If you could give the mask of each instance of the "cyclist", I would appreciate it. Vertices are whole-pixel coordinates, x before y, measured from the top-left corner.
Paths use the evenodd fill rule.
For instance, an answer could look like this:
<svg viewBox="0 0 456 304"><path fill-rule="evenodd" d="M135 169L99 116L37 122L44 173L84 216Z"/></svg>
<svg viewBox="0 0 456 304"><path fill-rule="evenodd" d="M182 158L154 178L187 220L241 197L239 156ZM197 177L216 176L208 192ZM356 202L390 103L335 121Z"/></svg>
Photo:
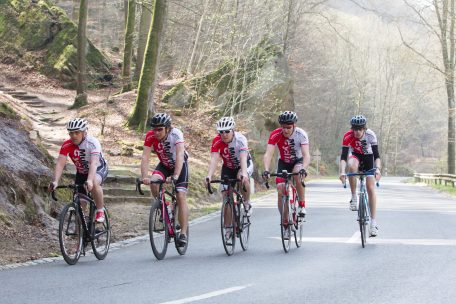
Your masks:
<svg viewBox="0 0 456 304"><path fill-rule="evenodd" d="M378 144L376 134L371 130L366 127L367 119L362 115L358 115L351 118L351 130L346 133L343 137L342 146L342 150L340 162L340 179L344 184L346 181L346 169L348 166L348 172L353 173L360 171L366 171L375 168L375 178L368 178L373 176L366 177L366 185L368 194L371 213L371 223L370 232L373 237L377 236L378 232L378 227L376 221L376 206L375 179L378 181L381 177L381 161L378 149ZM350 201L350 210L356 211L358 202L356 193L357 181L356 177L348 177L352 197ZM349 151L351 152L349 156Z"/></svg>
<svg viewBox="0 0 456 304"><path fill-rule="evenodd" d="M298 119L296 112L286 111L279 115L278 121L281 127L274 130L270 134L266 151L264 158L264 167L263 178L267 179L271 176L269 171L271 160L274 154L275 146L277 146L279 151L279 156L277 168L277 172L284 170L288 172L300 173L305 176L307 175L306 170L310 163L309 142L307 133L302 129L295 126ZM305 216L306 212L305 207L305 193L304 188L301 184L300 180L301 176L298 175L294 177L299 199L299 216ZM278 204L280 209L284 184L285 180L277 176L276 181L278 193Z"/></svg>
<svg viewBox="0 0 456 304"><path fill-rule="evenodd" d="M250 203L250 178L253 172L253 163L249 151L246 137L240 133L234 130L235 126L235 120L231 117L223 117L216 123L216 128L219 134L212 140L211 155L211 159L207 176L205 180L207 186L216 168L218 162L221 158L223 162L221 173L221 178L227 177L231 179L239 178L244 187L240 187L244 200L244 205L249 217L252 213L252 207Z"/></svg>
<svg viewBox="0 0 456 304"><path fill-rule="evenodd" d="M87 190L92 193L97 209L95 220L98 222L105 222L103 204L103 193L102 184L106 179L108 172L108 167L102 153L102 149L99 141L94 137L87 134L88 122L82 118L74 118L69 121L66 126L69 133L70 139L66 140L61 147L57 161L54 174L54 180L49 187L51 191L57 187L68 157L72 160L76 168L75 184L80 185L86 185ZM86 190L81 188L80 191L84 193Z"/></svg>
<svg viewBox="0 0 456 304"><path fill-rule="evenodd" d="M186 234L188 223L188 208L186 198L188 187L188 165L187 161L188 157L184 144L184 139L182 131L176 128L171 125L172 121L171 117L165 113L157 113L152 118L150 124L152 128L146 135L141 163L141 174L144 184L150 184L151 191L154 197L158 197L159 193L159 185L149 183L152 181L156 181L160 180L169 182L173 182L176 186L176 196L179 209L178 219L181 227L181 232L178 238L179 243L183 246L187 243L187 238ZM151 177L148 176L150 155L153 151L158 157L160 161L153 172Z"/></svg>

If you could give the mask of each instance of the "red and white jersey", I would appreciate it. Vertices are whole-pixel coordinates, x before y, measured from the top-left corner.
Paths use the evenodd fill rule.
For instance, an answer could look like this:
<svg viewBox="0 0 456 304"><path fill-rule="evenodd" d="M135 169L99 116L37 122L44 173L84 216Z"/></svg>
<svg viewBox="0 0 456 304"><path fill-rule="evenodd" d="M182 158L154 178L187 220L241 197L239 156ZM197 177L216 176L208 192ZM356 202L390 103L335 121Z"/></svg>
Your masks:
<svg viewBox="0 0 456 304"><path fill-rule="evenodd" d="M308 134L302 129L295 126L293 133L288 138L283 135L282 128L278 128L271 132L268 142L268 144L277 145L280 154L280 158L283 162L288 163L293 163L297 160L303 157L302 153L301 146L305 145L309 145Z"/></svg>
<svg viewBox="0 0 456 304"><path fill-rule="evenodd" d="M219 153L222 158L223 162L223 166L232 169L236 169L240 168L240 153L243 151L247 153L249 151L246 137L240 133L235 131L234 134L233 139L230 143L226 143L222 141L220 133L213 139L211 149L211 153L214 152ZM250 153L247 158L250 159Z"/></svg>
<svg viewBox="0 0 456 304"><path fill-rule="evenodd" d="M184 145L184 139L182 131L176 128L172 128L165 139L162 142L155 138L153 130L150 130L146 135L144 146L151 147L153 152L156 153L161 163L166 167L170 169L174 169L176 161L176 145L180 144ZM187 152L185 152L185 160L187 157Z"/></svg>
<svg viewBox="0 0 456 304"><path fill-rule="evenodd" d="M349 147L351 153L362 154L373 154L372 145L378 145L376 134L372 130L368 129L364 132L362 139L357 139L354 135L354 131L352 130L348 131L343 137L342 146L345 147Z"/></svg>
<svg viewBox="0 0 456 304"><path fill-rule="evenodd" d="M70 139L66 140L61 147L60 154L64 156L69 156L76 168L77 172L84 174L88 174L89 170L89 166L90 158L95 155L99 157L99 165L105 163L105 159L103 158L101 146L99 141L94 137L90 135L86 135L83 139L79 145L74 144Z"/></svg>

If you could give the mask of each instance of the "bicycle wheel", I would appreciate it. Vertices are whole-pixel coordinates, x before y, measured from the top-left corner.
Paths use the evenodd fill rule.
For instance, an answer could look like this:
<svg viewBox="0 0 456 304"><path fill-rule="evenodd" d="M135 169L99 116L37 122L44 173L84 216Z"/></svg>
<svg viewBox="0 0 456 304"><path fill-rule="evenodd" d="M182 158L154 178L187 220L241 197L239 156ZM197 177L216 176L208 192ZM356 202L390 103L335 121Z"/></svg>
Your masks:
<svg viewBox="0 0 456 304"><path fill-rule="evenodd" d="M366 239L367 235L365 217L366 209L364 197L364 193L360 193L359 196L358 218L358 219L361 236L361 243L363 248L365 247Z"/></svg>
<svg viewBox="0 0 456 304"><path fill-rule="evenodd" d="M59 225L59 241L61 252L65 261L70 265L76 264L81 254L83 239L83 228L75 204L71 203L64 207L60 214Z"/></svg>
<svg viewBox="0 0 456 304"><path fill-rule="evenodd" d="M242 248L245 252L248 248L249 242L250 222L250 217L246 215L246 211L243 203L241 202L238 204L239 208L239 223L240 243Z"/></svg>
<svg viewBox="0 0 456 304"><path fill-rule="evenodd" d="M296 218L294 235L295 239L295 243L298 248L302 245L302 241L303 225L303 218L298 216L296 213L296 209L294 209L294 218Z"/></svg>
<svg viewBox="0 0 456 304"><path fill-rule="evenodd" d="M100 223L93 221L92 230L93 239L91 239L91 243L94 254L98 260L103 260L107 255L109 250L111 233L108 213L106 208L104 208L104 212L105 220L103 223Z"/></svg>
<svg viewBox="0 0 456 304"><path fill-rule="evenodd" d="M162 206L161 201L157 200L152 204L150 213L149 222L149 233L151 246L154 254L157 259L161 260L165 257L167 249L169 237L167 220L166 219L166 215L162 215Z"/></svg>
<svg viewBox="0 0 456 304"><path fill-rule="evenodd" d="M187 237L187 243L183 246L179 246L177 240L181 229L178 221L179 209L178 205L176 203L175 208L173 224L174 236L175 246L177 251L180 255L184 255L185 254L188 247L189 237L189 227L187 224L187 228L185 233Z"/></svg>
<svg viewBox="0 0 456 304"><path fill-rule="evenodd" d="M282 198L281 225L281 236L283 248L286 253L289 251L291 242L291 227L292 225L289 220L289 206L287 197L283 196Z"/></svg>
<svg viewBox="0 0 456 304"><path fill-rule="evenodd" d="M234 213L233 204L228 200L230 199L225 199L222 204L221 213L221 230L222 240L225 251L228 256L232 255L234 253L236 237L235 224L235 217Z"/></svg>

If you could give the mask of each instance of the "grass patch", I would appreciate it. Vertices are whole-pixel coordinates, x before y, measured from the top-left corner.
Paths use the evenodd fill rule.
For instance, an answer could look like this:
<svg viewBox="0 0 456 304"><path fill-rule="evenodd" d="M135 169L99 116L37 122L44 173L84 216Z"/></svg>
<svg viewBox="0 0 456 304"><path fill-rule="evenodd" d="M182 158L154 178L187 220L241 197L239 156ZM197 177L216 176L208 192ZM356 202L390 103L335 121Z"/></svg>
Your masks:
<svg viewBox="0 0 456 304"><path fill-rule="evenodd" d="M431 187L440 191L447 193L451 195L456 196L456 187L454 187L450 184L446 185L427 184Z"/></svg>
<svg viewBox="0 0 456 304"><path fill-rule="evenodd" d="M10 118L14 119L18 117L15 111L7 104L3 102L0 102L0 115L2 115L8 118Z"/></svg>

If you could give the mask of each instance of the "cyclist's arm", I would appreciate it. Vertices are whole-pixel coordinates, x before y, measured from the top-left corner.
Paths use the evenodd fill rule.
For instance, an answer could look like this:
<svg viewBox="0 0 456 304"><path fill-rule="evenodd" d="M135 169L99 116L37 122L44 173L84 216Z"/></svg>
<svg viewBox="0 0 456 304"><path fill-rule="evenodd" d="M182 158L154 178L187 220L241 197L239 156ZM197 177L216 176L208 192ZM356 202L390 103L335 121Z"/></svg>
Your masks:
<svg viewBox="0 0 456 304"><path fill-rule="evenodd" d="M275 145L268 144L267 147L266 151L264 155L263 162L264 160L264 169L265 171L269 171L270 167L270 164L274 153Z"/></svg>
<svg viewBox="0 0 456 304"><path fill-rule="evenodd" d="M303 157L303 165L304 169L307 169L310 163L310 158L309 145L307 144L305 145L301 145L301 150Z"/></svg>
<svg viewBox="0 0 456 304"><path fill-rule="evenodd" d="M94 181L97 168L99 165L99 154L95 154L90 157L89 164L89 170L87 180L88 190L91 191L93 186L93 181Z"/></svg>
<svg viewBox="0 0 456 304"><path fill-rule="evenodd" d="M150 155L152 151L152 147L147 146L143 146L143 153L141 159L141 175L142 179L148 178L149 167Z"/></svg>
<svg viewBox="0 0 456 304"><path fill-rule="evenodd" d="M374 156L374 164L377 169L375 174L378 181L381 177L381 161L378 149L378 145L373 145L372 148Z"/></svg>
<svg viewBox="0 0 456 304"><path fill-rule="evenodd" d="M342 149L340 161L339 170L339 179L344 183L345 183L346 173L346 167L349 149L349 147L347 146L343 146Z"/></svg>
<svg viewBox="0 0 456 304"><path fill-rule="evenodd" d="M248 149L240 152L240 160L241 174L244 178L248 178L247 169Z"/></svg>
<svg viewBox="0 0 456 304"><path fill-rule="evenodd" d="M176 180L178 178L181 172L183 166L184 160L185 147L184 143L178 143L180 144L176 144L176 160L174 172L173 176Z"/></svg>
<svg viewBox="0 0 456 304"><path fill-rule="evenodd" d="M207 177L211 178L214 173L218 162L220 158L220 156L219 152L212 152L211 154L211 158L209 167Z"/></svg>
<svg viewBox="0 0 456 304"><path fill-rule="evenodd" d="M67 157L64 155L60 154L57 159L54 174L54 183L57 184L60 179L61 176L67 160Z"/></svg>

